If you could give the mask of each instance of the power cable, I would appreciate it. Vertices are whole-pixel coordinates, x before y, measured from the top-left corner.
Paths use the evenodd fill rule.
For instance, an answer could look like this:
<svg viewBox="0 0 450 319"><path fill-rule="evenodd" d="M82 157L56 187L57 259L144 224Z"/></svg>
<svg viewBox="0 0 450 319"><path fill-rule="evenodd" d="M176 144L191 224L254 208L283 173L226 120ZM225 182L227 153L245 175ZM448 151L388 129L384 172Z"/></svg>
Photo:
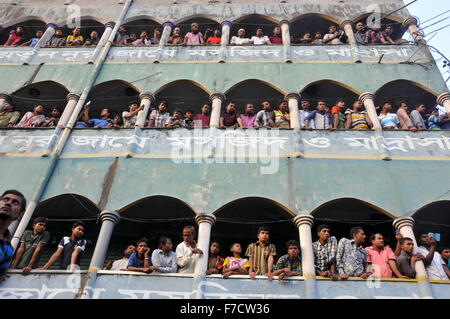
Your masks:
<svg viewBox="0 0 450 319"><path fill-rule="evenodd" d="M424 24L425 24L430 21L435 19L436 18L441 16L449 12L450 12L450 10L448 10L440 14L438 14L438 15L431 18L421 23Z"/></svg>

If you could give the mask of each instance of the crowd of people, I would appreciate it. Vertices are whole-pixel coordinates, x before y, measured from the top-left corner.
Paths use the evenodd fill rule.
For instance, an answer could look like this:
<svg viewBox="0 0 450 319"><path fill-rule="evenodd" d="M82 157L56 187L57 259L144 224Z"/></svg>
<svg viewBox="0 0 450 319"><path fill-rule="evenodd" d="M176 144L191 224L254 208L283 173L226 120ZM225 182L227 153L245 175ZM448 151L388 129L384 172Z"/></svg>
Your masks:
<svg viewBox="0 0 450 319"><path fill-rule="evenodd" d="M195 22L191 24L191 30L182 36L180 27L173 28L172 32L167 42L168 45L216 45L221 44L221 27L212 28L207 26L202 34L199 29L199 24ZM99 43L100 37L97 31L93 30L84 38L81 32L81 28L77 27L72 30L72 34L65 36L62 29L58 28L50 40L42 44L43 47L84 46L95 46ZM139 46L158 45L161 39L162 31L160 27L153 28L153 35L143 29L140 33L128 32L126 26L120 26L114 41L114 45L119 46ZM247 36L245 28L240 28L235 36L231 36L230 45L279 45L283 44L281 33L281 29L278 25L273 28L272 35L265 35L262 26L256 28L255 35ZM291 36L291 43L296 44L309 44L314 45L329 44L333 45L338 44L344 44L348 42L347 36L343 30L339 30L334 24L328 28L328 32L323 33L319 31L313 33L307 32L300 36ZM386 25L382 31L381 26L367 27L361 22L357 22L356 27L355 36L358 43L363 44L397 44L392 38L393 29L392 25ZM34 37L26 40L23 27L19 26L15 29L11 30L8 38L3 46L27 46L34 47L39 41L44 34L43 30L37 30Z"/></svg>
<svg viewBox="0 0 450 319"><path fill-rule="evenodd" d="M342 129L366 130L372 128L373 124L361 101L355 101L349 109L344 99L338 99L331 110L326 101L319 99L313 111L309 98L300 100L299 115L300 129L337 130ZM443 109L436 107L428 115L425 104L417 104L412 110L405 101L399 103L394 113L392 101L386 100L381 105L376 107L379 113L378 117L383 130L408 130L413 131L450 129L450 114ZM273 110L270 101L262 101L259 111L253 103L246 103L244 113L239 113L233 101L228 102L220 116L220 128L272 128L289 129L291 120L288 104L285 100L279 100L277 108ZM201 108L201 112L197 114L190 108L183 110L176 108L171 112L168 111L168 103L162 100L158 106L150 111L145 123L146 128L177 128L210 127L211 103L205 102ZM85 105L75 124L75 128L134 128L139 114L144 108L136 101L131 101L128 106L128 110L113 115L108 107L102 109L99 116L93 118L90 114L89 104ZM43 105L36 105L33 111L26 112L20 120L20 114L12 103L6 102L3 109L0 113L0 128L14 127L19 128L55 127L61 116L61 109L54 107L50 108L51 112L47 114Z"/></svg>
<svg viewBox="0 0 450 319"><path fill-rule="evenodd" d="M183 241L177 245L174 252L172 240L164 235L159 240L159 248L151 250L148 238L142 238L137 241L136 246L131 244L126 247L123 258L114 261L110 260L106 263L105 270L123 270L147 273L156 272L194 274L196 255L208 254L207 269L205 275L220 274L225 279L234 275L248 275L252 280L257 276L265 276L271 281L275 275L280 280L286 277L303 276L300 244L295 240L289 240L286 244L287 253L276 260L277 248L270 240L271 229L267 226L259 226L257 233L257 241L249 244L244 255L241 243L235 242L230 246L228 251L222 251L221 243L216 240L211 240L208 253L199 249L195 240L196 232L194 226L185 226L182 231ZM412 238L403 237L399 231L395 232L396 244L395 250L386 245L382 234L376 232L370 236L371 245L363 248L366 238L363 228L358 226L351 228L349 238L342 238L338 241L335 236L331 236L331 226L321 224L317 229L317 241L312 243L315 272L317 276L327 277L333 280L345 280L350 277L371 278L391 278L412 279L416 277L415 262L424 261L427 275L430 280L450 280L450 247L444 247L439 254L436 249L437 244L435 236L431 237L430 233L420 232L417 239L418 247L414 255L414 242ZM8 189L2 196L0 203L0 269L21 269L23 275L28 275L33 269L46 270L59 259L59 270L74 270L80 266L81 258L86 247L86 225L81 221L76 221L73 225L70 234L61 239L56 250L42 267L39 267L40 256L43 249L50 241L50 234L46 230L49 220L44 217L36 217L33 221L32 229L24 232L20 240L20 244L15 255L10 244L11 235L8 231L8 226L13 218L18 218L25 210L26 200L20 192Z"/></svg>

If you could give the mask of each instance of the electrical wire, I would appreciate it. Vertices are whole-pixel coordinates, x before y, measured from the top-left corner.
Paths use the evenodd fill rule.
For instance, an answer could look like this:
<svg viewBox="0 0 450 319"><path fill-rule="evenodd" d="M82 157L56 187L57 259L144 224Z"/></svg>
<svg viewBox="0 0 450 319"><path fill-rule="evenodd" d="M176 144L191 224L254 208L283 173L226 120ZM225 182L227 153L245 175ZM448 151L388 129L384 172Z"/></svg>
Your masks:
<svg viewBox="0 0 450 319"><path fill-rule="evenodd" d="M436 18L441 16L449 12L450 12L450 10L448 10L440 14L438 14L438 15L431 18L421 23L424 24L425 24L430 21L435 19Z"/></svg>

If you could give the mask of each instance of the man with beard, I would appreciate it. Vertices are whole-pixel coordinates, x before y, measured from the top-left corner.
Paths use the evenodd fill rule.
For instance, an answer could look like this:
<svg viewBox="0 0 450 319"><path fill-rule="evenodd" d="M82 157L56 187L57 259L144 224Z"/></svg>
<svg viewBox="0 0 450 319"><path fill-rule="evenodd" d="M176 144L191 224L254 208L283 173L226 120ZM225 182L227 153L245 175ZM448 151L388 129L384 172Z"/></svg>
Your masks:
<svg viewBox="0 0 450 319"><path fill-rule="evenodd" d="M7 190L2 195L0 203L0 283L6 279L6 271L9 267L13 259L14 254L14 250L10 243L12 235L8 229L9 225L15 220L21 218L26 209L26 200L22 193L16 190Z"/></svg>
<svg viewBox="0 0 450 319"><path fill-rule="evenodd" d="M19 27L16 28L16 30L11 30L9 37L7 41L4 45L5 46L18 46L22 44L25 39L25 37L23 34L23 28L19 26Z"/></svg>
<svg viewBox="0 0 450 319"><path fill-rule="evenodd" d="M129 40L130 40L130 36L127 35L127 32L125 27L124 26L120 26L115 38L114 45L129 45L131 44Z"/></svg>
<svg viewBox="0 0 450 319"><path fill-rule="evenodd" d="M126 270L129 263L129 259L131 255L132 254L136 252L136 247L133 245L129 245L124 251L124 257L120 259L114 261L114 263L111 259L107 264L104 269L107 270L119 271L120 270Z"/></svg>
<svg viewBox="0 0 450 319"><path fill-rule="evenodd" d="M185 35L183 44L186 45L203 45L204 43L204 41L203 36L201 32L199 32L199 27L197 23L192 23L191 26L191 31L189 32Z"/></svg>
<svg viewBox="0 0 450 319"><path fill-rule="evenodd" d="M50 234L46 230L46 228L49 220L45 217L36 217L33 221L33 230L27 230L24 232L20 241L20 245L18 249L14 260L11 266L11 269L16 269L14 268L22 269L22 274L27 275L32 271L30 270L37 268L39 264L40 254L44 246L49 242L50 238Z"/></svg>
<svg viewBox="0 0 450 319"><path fill-rule="evenodd" d="M49 40L45 46L48 47L61 47L65 45L66 41L65 37L63 37L63 34L61 29L57 29L51 39Z"/></svg>
<svg viewBox="0 0 450 319"><path fill-rule="evenodd" d="M73 35L69 35L66 40L66 45L69 46L80 46L82 45L84 40L82 35L81 34L81 29L79 28L74 28L73 31Z"/></svg>
<svg viewBox="0 0 450 319"><path fill-rule="evenodd" d="M90 36L85 42L83 46L95 46L99 43L100 39L99 39L97 31L92 31L90 34Z"/></svg>
<svg viewBox="0 0 450 319"><path fill-rule="evenodd" d="M417 241L419 246L417 249L418 253L424 256L423 260L426 268L428 279L433 280L449 280L450 276L450 271L441 256L436 250L436 244L437 246L436 238L430 237L429 233L421 232Z"/></svg>
<svg viewBox="0 0 450 319"><path fill-rule="evenodd" d="M15 107L13 103L5 102L4 106L3 111L0 112L0 128L12 127L16 124L20 117L20 113L17 111L15 111Z"/></svg>
<svg viewBox="0 0 450 319"><path fill-rule="evenodd" d="M221 114L220 121L220 128L238 128L238 127L242 128L243 126L241 118L239 113L235 111L235 103L230 101L226 107L226 111Z"/></svg>
<svg viewBox="0 0 450 319"><path fill-rule="evenodd" d="M362 110L363 106L362 102L358 100L353 103L353 110L349 109L347 109L345 113L346 119L346 129L361 130L366 130L373 126L373 125L367 113L367 112Z"/></svg>
<svg viewBox="0 0 450 319"><path fill-rule="evenodd" d="M337 242L336 238L334 236L330 236L330 227L327 225L319 225L317 234L319 238L317 241L312 244L313 248L314 260L315 269L318 276L329 277L333 280L337 280L338 278L336 271L336 264Z"/></svg>
<svg viewBox="0 0 450 319"><path fill-rule="evenodd" d="M256 127L254 125L256 117L256 115L254 111L254 107L253 104L249 103L246 105L245 114L241 114L240 117L242 121L243 127L248 128L252 128Z"/></svg>
<svg viewBox="0 0 450 319"><path fill-rule="evenodd" d="M23 116L21 120L16 126L18 128L41 127L40 126L45 122L46 118L44 114L44 106L40 105L36 105L33 112L28 112Z"/></svg>

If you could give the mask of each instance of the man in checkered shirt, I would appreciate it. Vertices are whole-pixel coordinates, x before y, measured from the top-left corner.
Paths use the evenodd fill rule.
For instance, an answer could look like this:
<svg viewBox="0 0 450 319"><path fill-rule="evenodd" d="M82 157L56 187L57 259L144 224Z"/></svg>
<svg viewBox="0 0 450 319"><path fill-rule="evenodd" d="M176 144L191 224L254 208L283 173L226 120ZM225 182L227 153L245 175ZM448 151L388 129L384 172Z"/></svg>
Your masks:
<svg viewBox="0 0 450 319"><path fill-rule="evenodd" d="M320 225L318 228L318 235L319 239L315 242L313 244L314 261L316 273L317 275L325 277L331 277L332 280L337 280L338 278L336 271L336 263L337 241L335 237L333 236L330 237L330 227L327 225Z"/></svg>
<svg viewBox="0 0 450 319"><path fill-rule="evenodd" d="M167 102L163 101L159 104L158 108L152 111L149 118L149 123L148 127L156 127L161 128L165 127L170 117L170 113L166 112L166 111L168 107Z"/></svg>

